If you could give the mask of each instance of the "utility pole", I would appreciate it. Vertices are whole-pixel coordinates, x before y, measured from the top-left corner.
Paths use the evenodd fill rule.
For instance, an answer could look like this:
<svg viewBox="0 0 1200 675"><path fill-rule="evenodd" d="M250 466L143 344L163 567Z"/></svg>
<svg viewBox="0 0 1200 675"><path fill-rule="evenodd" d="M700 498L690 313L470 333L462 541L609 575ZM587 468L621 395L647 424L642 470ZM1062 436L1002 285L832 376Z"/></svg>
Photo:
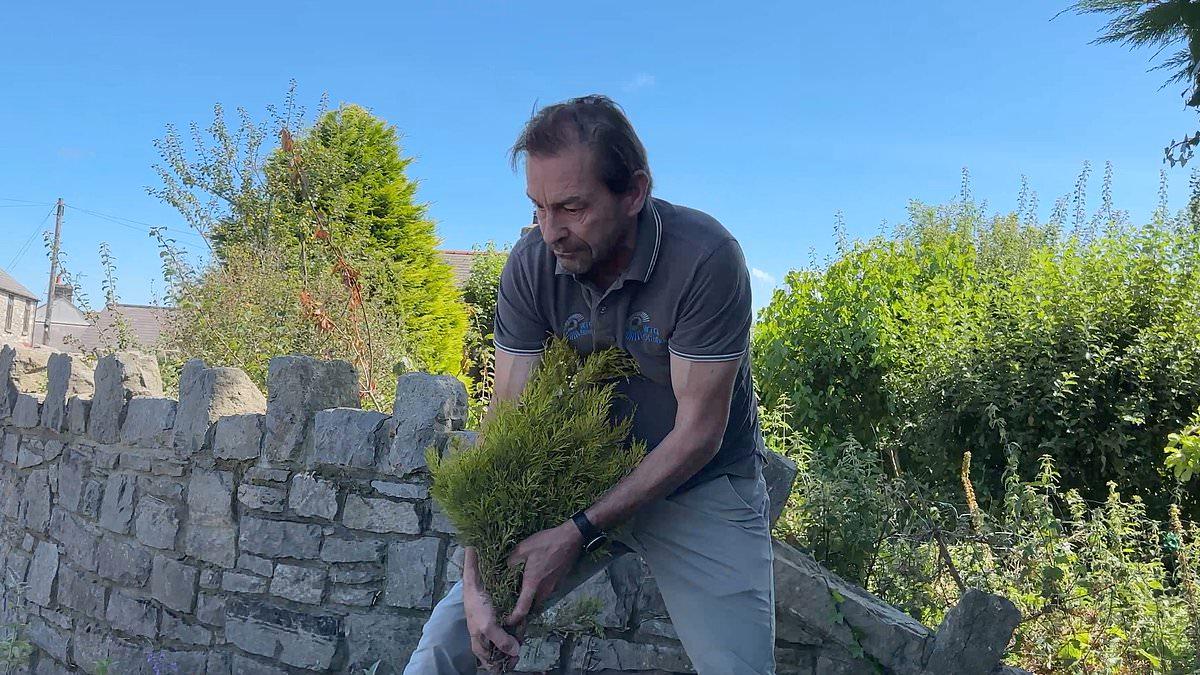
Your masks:
<svg viewBox="0 0 1200 675"><path fill-rule="evenodd" d="M48 297L44 318L42 343L47 346L50 339L50 331L54 297L57 283L58 263L62 220L64 209L64 204L62 199L58 197L56 209L56 217L54 237L51 252L51 261Z"/></svg>

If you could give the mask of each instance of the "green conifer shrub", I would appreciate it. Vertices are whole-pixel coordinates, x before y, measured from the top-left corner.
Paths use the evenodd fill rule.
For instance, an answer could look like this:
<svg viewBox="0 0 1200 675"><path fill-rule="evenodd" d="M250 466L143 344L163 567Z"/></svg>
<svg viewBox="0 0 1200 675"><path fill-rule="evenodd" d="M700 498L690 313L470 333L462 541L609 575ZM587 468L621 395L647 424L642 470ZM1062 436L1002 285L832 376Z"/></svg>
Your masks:
<svg viewBox="0 0 1200 675"><path fill-rule="evenodd" d="M480 578L491 596L497 616L506 616L514 607L520 587L521 570L508 568L506 560L516 545L530 535L561 524L577 511L590 505L638 464L646 452L643 442L628 442L631 419L610 420L617 379L634 376L637 367L625 352L615 349L599 351L581 359L568 341L553 338L519 401L500 401L482 426L479 446L441 459L431 449L427 458L434 480L432 494L458 530L461 543L476 548Z"/></svg>

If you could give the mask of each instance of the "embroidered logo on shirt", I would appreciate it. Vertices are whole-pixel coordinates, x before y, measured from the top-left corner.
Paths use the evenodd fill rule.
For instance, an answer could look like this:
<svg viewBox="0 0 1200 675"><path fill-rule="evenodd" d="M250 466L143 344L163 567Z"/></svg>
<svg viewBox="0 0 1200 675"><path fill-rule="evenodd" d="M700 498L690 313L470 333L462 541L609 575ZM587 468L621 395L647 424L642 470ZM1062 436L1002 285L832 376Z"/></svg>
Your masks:
<svg viewBox="0 0 1200 675"><path fill-rule="evenodd" d="M624 337L626 342L643 342L660 345L665 342L661 335L659 329L650 325L650 318L647 312L639 311L629 317Z"/></svg>
<svg viewBox="0 0 1200 675"><path fill-rule="evenodd" d="M592 334L592 327L590 322L582 313L576 313L569 316L563 325L563 334L568 340L573 342L582 337L587 336Z"/></svg>

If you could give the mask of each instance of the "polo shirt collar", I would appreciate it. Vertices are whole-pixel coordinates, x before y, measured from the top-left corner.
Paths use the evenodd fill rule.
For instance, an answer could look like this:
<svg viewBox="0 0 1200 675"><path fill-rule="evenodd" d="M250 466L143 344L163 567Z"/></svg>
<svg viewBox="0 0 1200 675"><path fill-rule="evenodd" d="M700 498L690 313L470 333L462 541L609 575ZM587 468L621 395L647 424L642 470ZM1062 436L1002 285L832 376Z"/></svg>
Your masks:
<svg viewBox="0 0 1200 675"><path fill-rule="evenodd" d="M646 202L638 217L638 228L634 254L627 269L617 278L621 281L632 280L648 282L657 262L662 239L662 221L654 199L648 196ZM555 275L571 275L556 259Z"/></svg>

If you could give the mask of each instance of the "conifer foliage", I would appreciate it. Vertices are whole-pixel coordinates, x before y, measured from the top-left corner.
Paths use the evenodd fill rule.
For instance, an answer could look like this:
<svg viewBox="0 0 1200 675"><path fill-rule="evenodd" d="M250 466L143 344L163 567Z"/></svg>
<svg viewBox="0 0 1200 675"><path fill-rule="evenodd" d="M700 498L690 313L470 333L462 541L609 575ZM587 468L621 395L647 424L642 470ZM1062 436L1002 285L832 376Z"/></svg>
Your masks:
<svg viewBox="0 0 1200 675"><path fill-rule="evenodd" d="M510 613L518 596L521 572L507 567L506 558L520 541L536 532L559 525L580 509L587 507L633 469L644 456L645 446L640 442L628 442L631 421L609 419L618 379L635 376L637 367L625 352L615 349L599 351L581 359L567 340L550 339L543 357L519 401L499 401L481 428L481 440L478 447L440 459L432 449L427 459L434 478L432 494L458 530L461 543L476 548L480 577L491 598L498 617Z"/></svg>

